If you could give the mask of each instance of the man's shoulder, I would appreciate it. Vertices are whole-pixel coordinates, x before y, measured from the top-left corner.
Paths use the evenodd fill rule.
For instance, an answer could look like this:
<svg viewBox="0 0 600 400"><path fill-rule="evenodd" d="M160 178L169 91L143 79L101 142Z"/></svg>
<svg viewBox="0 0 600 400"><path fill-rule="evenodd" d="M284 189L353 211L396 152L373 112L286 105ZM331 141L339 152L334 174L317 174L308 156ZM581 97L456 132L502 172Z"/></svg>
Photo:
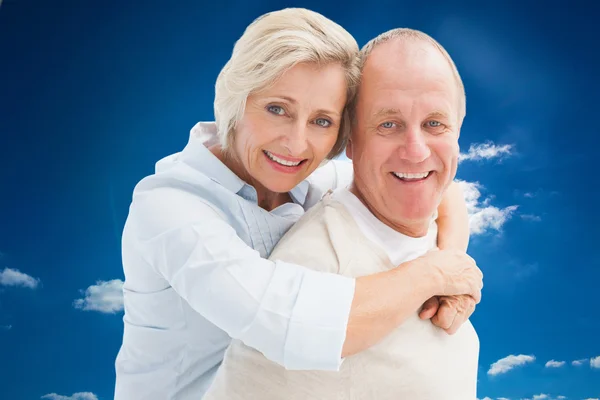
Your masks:
<svg viewBox="0 0 600 400"><path fill-rule="evenodd" d="M318 203L321 199L328 191L349 186L353 177L353 166L350 161L338 160L331 160L313 172L307 179L309 184L309 188L305 205L307 209Z"/></svg>
<svg viewBox="0 0 600 400"><path fill-rule="evenodd" d="M317 204L307 211L281 239L271 254L270 258L298 264L314 269L337 273L340 268L340 264L344 264L350 255L353 240L355 240L353 222L352 218L343 205L331 198L329 191Z"/></svg>
<svg viewBox="0 0 600 400"><path fill-rule="evenodd" d="M354 223L353 219L344 205L332 197L332 191L328 190L316 204L303 214L303 215L288 232L285 236L301 235L309 231L322 231L323 233L340 229L345 229L349 225Z"/></svg>

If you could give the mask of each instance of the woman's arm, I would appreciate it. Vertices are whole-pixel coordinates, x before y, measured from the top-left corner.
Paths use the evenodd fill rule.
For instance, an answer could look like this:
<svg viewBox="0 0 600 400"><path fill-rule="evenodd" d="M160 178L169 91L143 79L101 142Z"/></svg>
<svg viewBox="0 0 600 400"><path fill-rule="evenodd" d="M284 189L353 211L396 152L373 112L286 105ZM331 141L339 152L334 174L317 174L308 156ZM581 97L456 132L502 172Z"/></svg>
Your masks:
<svg viewBox="0 0 600 400"><path fill-rule="evenodd" d="M469 244L469 217L462 189L457 182L453 181L447 190L438 209L438 248L444 250L456 250L466 252ZM433 297L424 304L419 315L423 319L431 319L433 324L445 330L450 334L454 334L475 310L476 301L468 295L458 295L454 296Z"/></svg>
<svg viewBox="0 0 600 400"><path fill-rule="evenodd" d="M143 257L146 262L141 265L124 264L124 268L145 268L130 275L141 276L157 273L197 312L231 336L262 352L269 359L289 369L337 370L341 362L341 351L355 288L355 280L341 275L322 273L290 263L265 259L238 236L237 232L220 214L199 197L180 189L156 189L133 199L124 233L123 253Z"/></svg>
<svg viewBox="0 0 600 400"><path fill-rule="evenodd" d="M355 279L329 273L323 273L294 264L263 259L258 252L247 245L221 216L203 201L192 194L174 189L156 190L133 201L124 234L123 253L133 252L144 257L146 264L134 268L150 268L163 277L194 310L235 338L260 351L268 358L289 369L338 370L343 357L363 350L378 342L402 322L407 302L421 302L433 295L470 293L477 298L480 288L480 273L475 264L466 254L440 252L422 257L389 271ZM406 285L408 269L414 286L407 289L410 294L397 288Z"/></svg>
<svg viewBox="0 0 600 400"><path fill-rule="evenodd" d="M367 276L356 278L356 289L349 320L346 340L343 349L343 356L349 356L364 350L374 345L402 323L411 314L417 311L424 301L433 296L468 294L478 303L482 284L482 275L475 263L465 252L453 250L433 250L414 260L406 262L391 270Z"/></svg>
<svg viewBox="0 0 600 400"><path fill-rule="evenodd" d="M438 248L442 250L448 250L452 249L459 250L466 252L468 247L470 234L469 227L469 218L463 192L459 184L454 180L449 186L439 206L437 222L438 226Z"/></svg>

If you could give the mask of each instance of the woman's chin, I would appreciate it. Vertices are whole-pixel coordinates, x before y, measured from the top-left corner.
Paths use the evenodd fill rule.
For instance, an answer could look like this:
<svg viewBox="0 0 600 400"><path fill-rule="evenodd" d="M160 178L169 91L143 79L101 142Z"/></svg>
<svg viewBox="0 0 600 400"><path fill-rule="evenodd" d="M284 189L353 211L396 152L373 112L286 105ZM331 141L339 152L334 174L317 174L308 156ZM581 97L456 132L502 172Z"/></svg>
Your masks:
<svg viewBox="0 0 600 400"><path fill-rule="evenodd" d="M270 182L266 182L265 188L270 191L276 193L287 193L297 186L301 181L295 181L297 180L292 181L290 180L275 182L271 180Z"/></svg>

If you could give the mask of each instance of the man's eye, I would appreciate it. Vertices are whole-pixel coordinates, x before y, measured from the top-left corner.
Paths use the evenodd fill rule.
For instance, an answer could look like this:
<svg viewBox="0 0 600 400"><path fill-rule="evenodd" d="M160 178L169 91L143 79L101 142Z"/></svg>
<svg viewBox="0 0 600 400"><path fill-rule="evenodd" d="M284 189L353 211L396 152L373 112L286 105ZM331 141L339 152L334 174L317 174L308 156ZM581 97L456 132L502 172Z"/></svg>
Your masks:
<svg viewBox="0 0 600 400"><path fill-rule="evenodd" d="M316 124L322 127L327 127L331 126L332 122L328 120L323 118L319 118L315 120L315 122Z"/></svg>
<svg viewBox="0 0 600 400"><path fill-rule="evenodd" d="M385 122L381 124L381 128L382 127L386 129L390 129L394 127L395 125L395 123L391 122Z"/></svg>
<svg viewBox="0 0 600 400"><path fill-rule="evenodd" d="M285 111L282 107L278 106L268 106L268 108L267 108L269 112L279 115L285 115Z"/></svg>
<svg viewBox="0 0 600 400"><path fill-rule="evenodd" d="M431 120L433 121L429 121L428 120L427 125L434 128L436 127L440 127L442 125L439 121Z"/></svg>

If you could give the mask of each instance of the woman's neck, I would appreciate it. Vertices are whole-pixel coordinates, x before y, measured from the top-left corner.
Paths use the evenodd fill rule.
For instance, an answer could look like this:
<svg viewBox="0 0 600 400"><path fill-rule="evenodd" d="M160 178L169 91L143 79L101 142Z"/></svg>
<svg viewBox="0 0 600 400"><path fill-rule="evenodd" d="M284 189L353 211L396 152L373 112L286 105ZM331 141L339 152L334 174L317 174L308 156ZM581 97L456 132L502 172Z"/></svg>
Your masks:
<svg viewBox="0 0 600 400"><path fill-rule="evenodd" d="M257 180L252 177L238 160L224 152L220 145L215 145L208 148L210 151L237 176L256 190L257 198L257 204L262 208L268 211L271 211L281 205L293 201L288 193L280 193L274 192L266 188Z"/></svg>

